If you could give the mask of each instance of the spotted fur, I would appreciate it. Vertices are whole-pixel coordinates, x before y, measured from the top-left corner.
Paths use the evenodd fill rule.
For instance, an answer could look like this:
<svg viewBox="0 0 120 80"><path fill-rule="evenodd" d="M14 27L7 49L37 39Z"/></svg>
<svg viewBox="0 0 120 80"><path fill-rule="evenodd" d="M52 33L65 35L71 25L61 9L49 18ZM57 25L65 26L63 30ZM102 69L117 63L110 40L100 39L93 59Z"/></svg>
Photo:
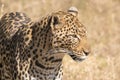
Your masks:
<svg viewBox="0 0 120 80"><path fill-rule="evenodd" d="M32 22L31 19L27 17L24 13L16 12L8 13L3 16L0 20L0 77L1 75L0 80L62 80L62 74L63 76L62 68L65 66L62 66L62 60L65 54L67 54L71 56L73 60L77 61L81 61L84 60L89 53L89 47L87 41L86 32L86 28L82 25L78 19L77 15L76 14L78 13L73 14L71 11L72 7L68 12L61 11L52 13L50 15L46 16L39 21L35 22Z"/></svg>

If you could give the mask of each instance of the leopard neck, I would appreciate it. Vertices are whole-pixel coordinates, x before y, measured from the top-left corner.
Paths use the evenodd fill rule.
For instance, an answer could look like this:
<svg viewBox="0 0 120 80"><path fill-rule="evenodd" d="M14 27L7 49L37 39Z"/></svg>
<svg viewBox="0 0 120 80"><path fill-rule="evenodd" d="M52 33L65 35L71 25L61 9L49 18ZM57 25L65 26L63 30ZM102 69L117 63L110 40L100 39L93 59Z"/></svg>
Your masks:
<svg viewBox="0 0 120 80"><path fill-rule="evenodd" d="M55 79L57 75L58 75L61 68L62 62L63 56L64 58L64 53L54 53L50 52L52 53L48 52L52 49L52 44L51 40L52 42L51 38L52 40L51 36L52 36L50 24L49 22L47 23L43 23L43 21L42 21L35 23L33 27L32 26L33 30L33 36L32 40L33 39L31 44L30 49L32 49L32 53L31 51L32 57L32 61L31 59L32 63L30 63L35 65L35 66L34 68L31 64L30 68L30 72L32 73L29 74L33 74L32 72L37 72L35 73L34 74L38 73L36 74L39 74L39 78L38 79L42 78L42 76L44 76L42 80L51 80Z"/></svg>

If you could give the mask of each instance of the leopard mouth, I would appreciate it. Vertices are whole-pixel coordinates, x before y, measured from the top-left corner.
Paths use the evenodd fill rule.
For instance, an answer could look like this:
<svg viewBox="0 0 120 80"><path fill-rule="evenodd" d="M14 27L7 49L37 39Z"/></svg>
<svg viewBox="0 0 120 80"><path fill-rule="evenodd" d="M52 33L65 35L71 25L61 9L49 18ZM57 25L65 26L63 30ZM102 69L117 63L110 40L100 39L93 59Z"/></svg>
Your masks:
<svg viewBox="0 0 120 80"><path fill-rule="evenodd" d="M81 61L85 60L88 54L89 53L84 52L86 51L79 52L75 52L67 49L61 48L55 48L48 51L49 54L64 53L68 53L71 57L73 60L77 61ZM78 53L79 53L79 54L78 55Z"/></svg>
<svg viewBox="0 0 120 80"><path fill-rule="evenodd" d="M73 55L69 55L71 56L73 60L78 61L82 61L86 59L87 57L88 56L83 53L80 53L84 55L76 55L76 53L71 54Z"/></svg>

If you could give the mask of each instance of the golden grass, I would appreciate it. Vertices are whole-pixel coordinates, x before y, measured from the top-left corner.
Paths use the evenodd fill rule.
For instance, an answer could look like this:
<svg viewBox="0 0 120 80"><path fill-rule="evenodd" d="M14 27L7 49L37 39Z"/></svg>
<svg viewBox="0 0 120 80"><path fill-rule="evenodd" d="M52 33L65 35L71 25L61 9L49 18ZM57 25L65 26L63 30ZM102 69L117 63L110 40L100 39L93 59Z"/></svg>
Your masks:
<svg viewBox="0 0 120 80"><path fill-rule="evenodd" d="M64 60L63 62L65 66L64 69L64 80L119 80L120 78L120 0L60 0L62 1L54 0L0 0L0 16L7 12L16 11L24 12L30 17L34 20L36 20L45 15L54 11L62 10L66 10L67 9L71 6L76 6L79 10L79 17L81 22L86 26L88 31L88 35L89 41L91 45L92 51L91 53L85 61L78 63L74 62L69 56L65 56Z"/></svg>

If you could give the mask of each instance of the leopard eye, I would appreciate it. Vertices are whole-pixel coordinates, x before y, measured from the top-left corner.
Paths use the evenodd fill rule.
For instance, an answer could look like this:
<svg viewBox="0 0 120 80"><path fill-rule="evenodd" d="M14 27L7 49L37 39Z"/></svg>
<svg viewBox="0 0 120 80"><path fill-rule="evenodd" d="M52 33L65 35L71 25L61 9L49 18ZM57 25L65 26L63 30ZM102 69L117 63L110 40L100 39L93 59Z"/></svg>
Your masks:
<svg viewBox="0 0 120 80"><path fill-rule="evenodd" d="M74 35L68 35L69 37L78 39L80 42L80 36L76 35L72 34Z"/></svg>
<svg viewBox="0 0 120 80"><path fill-rule="evenodd" d="M72 37L77 38L77 36L76 35L72 35Z"/></svg>

